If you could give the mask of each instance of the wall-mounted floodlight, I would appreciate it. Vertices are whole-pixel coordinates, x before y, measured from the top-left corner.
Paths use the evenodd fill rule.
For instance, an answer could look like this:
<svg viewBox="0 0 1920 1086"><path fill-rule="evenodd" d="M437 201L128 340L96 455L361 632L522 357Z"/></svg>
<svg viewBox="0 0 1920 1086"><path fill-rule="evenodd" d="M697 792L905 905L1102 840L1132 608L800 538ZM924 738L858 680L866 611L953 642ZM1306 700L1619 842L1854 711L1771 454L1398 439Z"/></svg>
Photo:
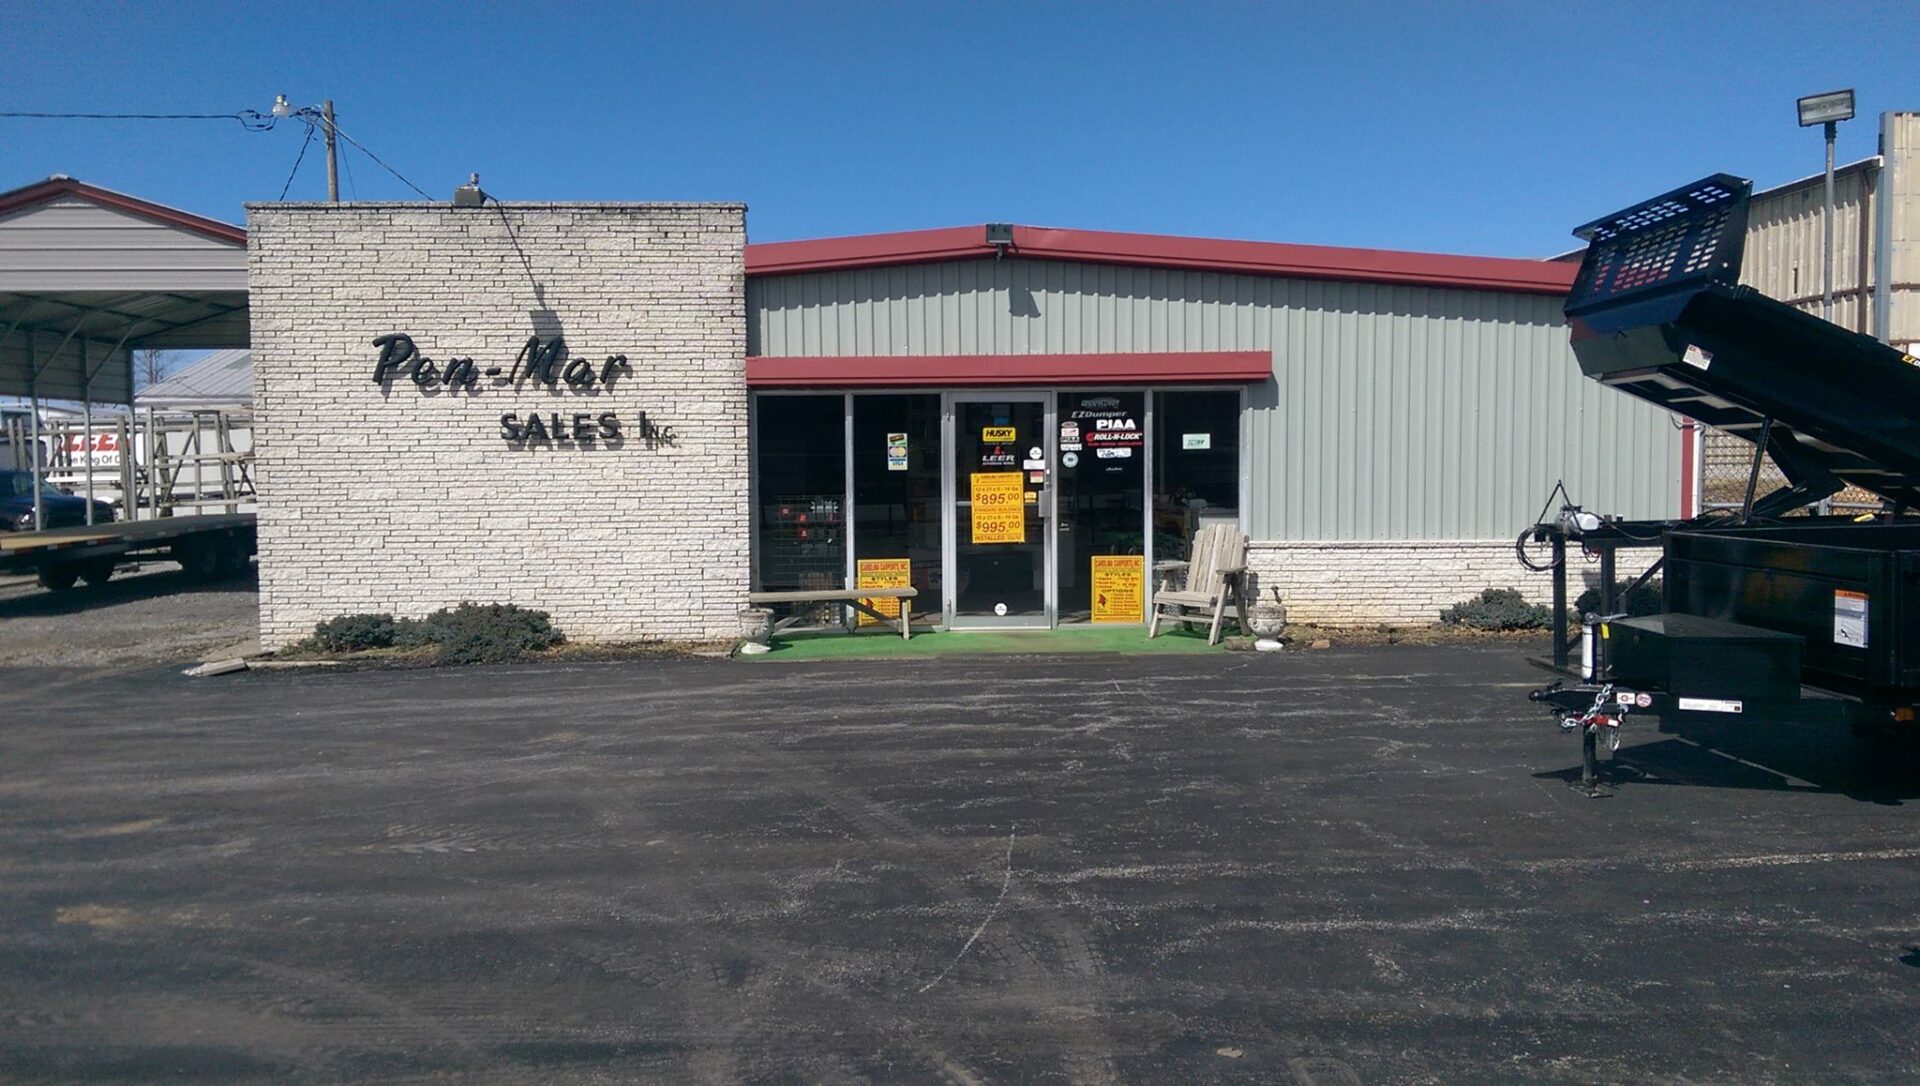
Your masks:
<svg viewBox="0 0 1920 1086"><path fill-rule="evenodd" d="M1797 104L1800 127L1851 120L1855 114L1855 103L1854 90L1850 88L1799 98Z"/></svg>
<svg viewBox="0 0 1920 1086"><path fill-rule="evenodd" d="M455 189L453 195L453 207L478 207L483 206L487 199L487 195L480 189L478 176L477 172L471 174L469 182Z"/></svg>
<svg viewBox="0 0 1920 1086"><path fill-rule="evenodd" d="M1014 241L1014 228L1012 224L1000 223L990 223L985 226L985 237L986 243L996 248L996 260L1005 255L1007 251L1013 247Z"/></svg>

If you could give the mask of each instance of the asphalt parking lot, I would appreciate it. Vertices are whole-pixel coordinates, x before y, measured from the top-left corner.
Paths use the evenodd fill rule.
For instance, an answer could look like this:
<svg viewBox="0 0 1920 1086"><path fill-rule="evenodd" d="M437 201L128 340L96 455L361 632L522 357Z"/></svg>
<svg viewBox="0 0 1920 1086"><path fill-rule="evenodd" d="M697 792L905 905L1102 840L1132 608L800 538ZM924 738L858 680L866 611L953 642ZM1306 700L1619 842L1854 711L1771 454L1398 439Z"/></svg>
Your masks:
<svg viewBox="0 0 1920 1086"><path fill-rule="evenodd" d="M1822 730L1630 730L1606 800L1571 791L1579 753L1523 696L1539 676L1505 645L1340 649L1306 654L966 659L770 666L701 659L410 672L274 673L188 681L167 670L82 678L26 669L0 671L0 1079L452 1081L1299 1083L1911 1081L1920 1065L1920 893L1916 758L1856 759L1846 736Z"/></svg>

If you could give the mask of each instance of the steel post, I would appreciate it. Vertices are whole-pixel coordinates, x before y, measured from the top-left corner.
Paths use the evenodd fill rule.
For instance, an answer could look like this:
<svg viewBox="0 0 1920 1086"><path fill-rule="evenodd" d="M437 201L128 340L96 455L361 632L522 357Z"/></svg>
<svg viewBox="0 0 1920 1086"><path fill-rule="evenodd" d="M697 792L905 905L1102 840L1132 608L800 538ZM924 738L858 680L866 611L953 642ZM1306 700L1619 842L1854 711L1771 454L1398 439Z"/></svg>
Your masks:
<svg viewBox="0 0 1920 1086"><path fill-rule="evenodd" d="M91 370L88 363L87 341L82 339L79 345L82 380L83 404L83 433L86 458L85 479L85 523L90 526L95 523L94 498L93 452L93 430L91 408Z"/></svg>
<svg viewBox="0 0 1920 1086"><path fill-rule="evenodd" d="M37 367L34 356L34 336L30 330L27 340L27 360L30 419L30 479L33 490L34 529L41 530L46 526L42 488L44 476L40 443L40 403L37 390Z"/></svg>
<svg viewBox="0 0 1920 1086"><path fill-rule="evenodd" d="M1829 121L1824 124L1825 146L1824 190L1824 228L1822 318L1830 322L1833 318L1833 310L1835 182L1834 171L1835 145L1837 133L1837 122ZM1866 214L1863 205L1861 213Z"/></svg>
<svg viewBox="0 0 1920 1086"><path fill-rule="evenodd" d="M1568 666L1569 653L1567 579L1566 565L1567 549L1565 534L1555 529L1551 536L1553 572L1552 603L1554 627L1553 631L1552 656L1554 667L1564 670Z"/></svg>
<svg viewBox="0 0 1920 1086"><path fill-rule="evenodd" d="M1616 587L1616 577L1617 551L1611 544L1603 544L1599 549L1599 572L1601 580L1600 593L1600 615L1609 616L1617 613L1621 601L1617 600Z"/></svg>

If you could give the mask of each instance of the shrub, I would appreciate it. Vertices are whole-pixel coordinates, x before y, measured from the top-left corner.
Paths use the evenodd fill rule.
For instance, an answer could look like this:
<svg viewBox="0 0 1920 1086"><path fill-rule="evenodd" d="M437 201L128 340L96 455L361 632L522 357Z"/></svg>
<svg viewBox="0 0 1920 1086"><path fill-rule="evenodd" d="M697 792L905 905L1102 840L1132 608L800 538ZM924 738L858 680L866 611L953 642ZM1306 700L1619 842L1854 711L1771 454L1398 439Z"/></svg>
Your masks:
<svg viewBox="0 0 1920 1086"><path fill-rule="evenodd" d="M1663 608L1661 581L1655 579L1622 597L1630 581L1617 582L1615 595L1617 608L1632 618L1660 613ZM1600 592L1597 586L1582 592L1575 602L1573 620L1578 621L1580 615L1600 612Z"/></svg>
<svg viewBox="0 0 1920 1086"><path fill-rule="evenodd" d="M501 662L514 660L529 652L542 651L564 642L564 635L552 625L548 613L502 604L482 605L465 602L454 608L443 608L423 618L402 623L397 633L398 643L410 646L436 646L434 662L441 665Z"/></svg>
<svg viewBox="0 0 1920 1086"><path fill-rule="evenodd" d="M1551 609L1545 606L1529 604L1517 590L1488 588L1479 595L1440 612L1440 621L1446 625L1493 631L1548 629L1552 625Z"/></svg>
<svg viewBox="0 0 1920 1086"><path fill-rule="evenodd" d="M396 643L397 625L392 615L384 613L361 613L341 616L318 623L311 641L314 647L327 652L351 652L390 647Z"/></svg>

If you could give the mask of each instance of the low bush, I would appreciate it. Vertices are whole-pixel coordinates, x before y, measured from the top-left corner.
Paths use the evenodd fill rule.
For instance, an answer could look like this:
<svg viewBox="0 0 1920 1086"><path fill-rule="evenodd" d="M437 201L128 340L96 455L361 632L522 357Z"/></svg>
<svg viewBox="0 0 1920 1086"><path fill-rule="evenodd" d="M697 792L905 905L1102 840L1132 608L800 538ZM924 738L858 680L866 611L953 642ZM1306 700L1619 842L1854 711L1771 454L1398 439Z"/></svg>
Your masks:
<svg viewBox="0 0 1920 1086"><path fill-rule="evenodd" d="M393 616L385 613L361 613L341 616L318 623L311 641L312 646L322 651L340 653L391 647L396 643L397 625Z"/></svg>
<svg viewBox="0 0 1920 1086"><path fill-rule="evenodd" d="M1517 590L1488 588L1479 595L1440 612L1440 621L1445 625L1492 631L1547 629L1552 625L1551 609L1545 606L1529 604Z"/></svg>
<svg viewBox="0 0 1920 1086"><path fill-rule="evenodd" d="M397 625L396 643L411 647L432 646L436 649L434 663L445 665L504 662L563 643L564 635L552 625L548 613L508 604L483 605L465 602L454 608L444 608L417 620L406 620Z"/></svg>
<svg viewBox="0 0 1920 1086"><path fill-rule="evenodd" d="M434 664L470 664L508 661L561 644L565 640L546 612L503 604L483 605L467 602L452 608L443 608L420 619L396 619L390 614L356 614L340 616L317 624L314 636L292 647L296 652L347 653L387 648L434 649Z"/></svg>
<svg viewBox="0 0 1920 1086"><path fill-rule="evenodd" d="M1638 617L1660 613L1662 609L1662 583L1656 579L1630 593L1625 593L1630 581L1617 582L1615 594L1617 610L1631 617ZM1581 593L1574 604L1573 620L1578 621L1582 615L1600 612L1600 589L1596 586Z"/></svg>

